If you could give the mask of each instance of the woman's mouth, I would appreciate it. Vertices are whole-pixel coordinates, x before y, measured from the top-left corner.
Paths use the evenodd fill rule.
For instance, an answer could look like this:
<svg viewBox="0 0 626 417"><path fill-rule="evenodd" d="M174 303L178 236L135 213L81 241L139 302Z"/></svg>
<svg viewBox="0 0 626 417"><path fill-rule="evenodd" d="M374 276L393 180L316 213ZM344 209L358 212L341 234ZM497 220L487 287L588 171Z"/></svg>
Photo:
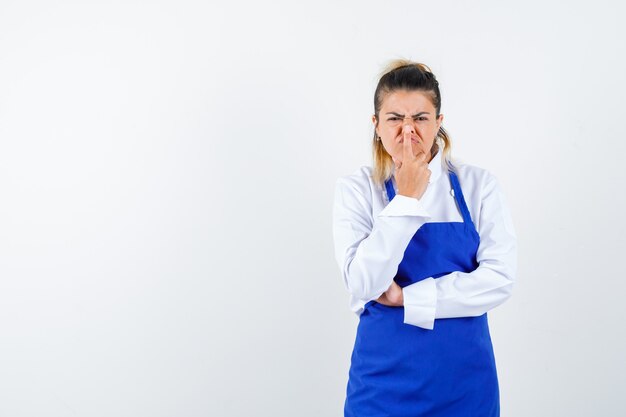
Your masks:
<svg viewBox="0 0 626 417"><path fill-rule="evenodd" d="M411 140L412 142L417 144L418 142L419 144L419 141L417 137L412 137ZM400 143L402 143L404 139L402 137L400 140Z"/></svg>

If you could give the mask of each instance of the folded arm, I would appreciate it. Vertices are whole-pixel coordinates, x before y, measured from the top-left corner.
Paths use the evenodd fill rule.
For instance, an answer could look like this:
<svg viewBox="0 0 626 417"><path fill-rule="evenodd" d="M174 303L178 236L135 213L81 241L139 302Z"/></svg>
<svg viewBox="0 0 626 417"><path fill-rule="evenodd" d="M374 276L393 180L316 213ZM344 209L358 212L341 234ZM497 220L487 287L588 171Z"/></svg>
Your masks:
<svg viewBox="0 0 626 417"><path fill-rule="evenodd" d="M398 195L374 218L372 208L370 190L365 189L341 177L336 183L333 213L333 234L335 246L335 256L342 273L344 283L351 294L356 298L367 301L377 298L390 287L409 242L418 229L429 220L430 216L416 198Z"/></svg>
<svg viewBox="0 0 626 417"><path fill-rule="evenodd" d="M479 316L501 304L511 296L517 265L517 244L515 230L505 198L495 177L489 173L483 193L478 231L480 238L480 242L477 254L477 261L479 265L476 270L467 273L456 271L437 278L428 278L403 288L403 294L405 311L404 322L427 329L434 329L434 319L445 318Z"/></svg>

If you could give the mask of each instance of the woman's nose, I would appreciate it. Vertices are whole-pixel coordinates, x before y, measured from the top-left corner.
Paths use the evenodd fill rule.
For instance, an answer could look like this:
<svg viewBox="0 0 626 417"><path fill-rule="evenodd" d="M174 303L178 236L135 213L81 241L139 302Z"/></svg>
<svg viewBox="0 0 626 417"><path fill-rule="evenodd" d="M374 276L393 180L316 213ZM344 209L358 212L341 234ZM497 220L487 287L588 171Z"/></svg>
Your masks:
<svg viewBox="0 0 626 417"><path fill-rule="evenodd" d="M416 131L414 125L415 121L411 118L405 118L403 122L403 130L408 130L412 133L416 133L414 132Z"/></svg>

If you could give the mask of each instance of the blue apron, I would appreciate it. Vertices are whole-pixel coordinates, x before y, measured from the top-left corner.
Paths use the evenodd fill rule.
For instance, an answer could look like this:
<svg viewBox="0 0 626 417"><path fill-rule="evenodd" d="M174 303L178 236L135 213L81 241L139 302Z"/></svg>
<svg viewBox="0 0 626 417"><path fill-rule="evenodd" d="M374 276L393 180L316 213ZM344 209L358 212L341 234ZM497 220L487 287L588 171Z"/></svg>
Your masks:
<svg viewBox="0 0 626 417"><path fill-rule="evenodd" d="M436 319L433 331L404 323L404 307L387 306L372 300L366 304L360 316L351 362L344 412L345 417L413 417L464 416L499 417L499 392L495 360L488 324L487 313L477 317ZM464 222L435 222L422 225L409 243L394 280L401 288L429 277L437 278L454 271L471 272L478 267L476 256L480 239L472 220L455 173L448 171L457 204ZM389 179L385 184L389 201L396 195Z"/></svg>

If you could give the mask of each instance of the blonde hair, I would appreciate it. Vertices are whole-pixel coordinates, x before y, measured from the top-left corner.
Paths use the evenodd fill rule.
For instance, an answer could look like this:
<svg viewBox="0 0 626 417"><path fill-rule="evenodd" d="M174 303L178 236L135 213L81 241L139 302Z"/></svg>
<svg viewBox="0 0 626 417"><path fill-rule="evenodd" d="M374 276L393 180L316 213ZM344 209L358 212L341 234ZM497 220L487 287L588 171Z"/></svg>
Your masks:
<svg viewBox="0 0 626 417"><path fill-rule="evenodd" d="M379 114L384 96L397 90L421 91L427 94L436 110L436 117L440 116L441 98L438 83L435 76L427 65L404 59L395 59L388 62L381 73L374 95L374 108L377 127L379 122ZM392 158L385 149L374 130L373 141L373 178L376 183L382 186L392 175L394 164ZM451 140L449 134L441 125L431 151L431 158L439 149L442 153L442 164L455 171L451 154Z"/></svg>

